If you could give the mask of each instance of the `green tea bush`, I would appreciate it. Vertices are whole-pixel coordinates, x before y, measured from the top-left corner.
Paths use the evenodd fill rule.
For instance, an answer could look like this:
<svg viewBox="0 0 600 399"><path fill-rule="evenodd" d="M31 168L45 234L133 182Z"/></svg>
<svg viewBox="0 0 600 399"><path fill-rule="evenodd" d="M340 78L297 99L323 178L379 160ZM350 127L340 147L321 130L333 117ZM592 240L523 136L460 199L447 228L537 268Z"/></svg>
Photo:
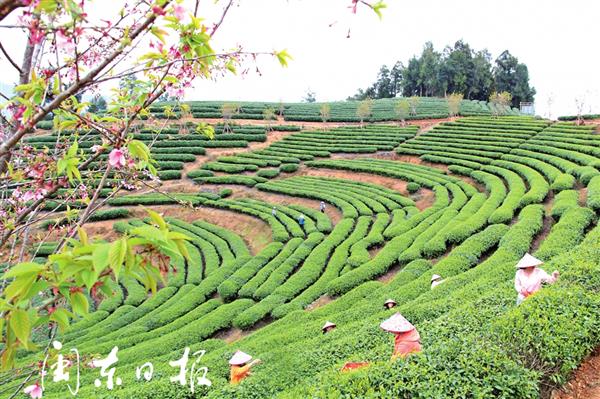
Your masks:
<svg viewBox="0 0 600 399"><path fill-rule="evenodd" d="M554 199L554 203L552 207L551 214L556 220L562 217L563 213L571 208L578 207L579 193L575 190L564 190L557 194Z"/></svg>
<svg viewBox="0 0 600 399"><path fill-rule="evenodd" d="M548 260L557 255L567 251L581 242L588 226L595 221L595 213L588 208L574 207L565 210L562 214L558 223L554 225L546 238L542 243L534 255L542 260Z"/></svg>
<svg viewBox="0 0 600 399"><path fill-rule="evenodd" d="M417 183L413 182L409 182L407 185L407 191L410 193L415 193L420 189L420 185Z"/></svg>
<svg viewBox="0 0 600 399"><path fill-rule="evenodd" d="M587 186L587 205L595 211L600 210L600 176L591 178Z"/></svg>
<svg viewBox="0 0 600 399"><path fill-rule="evenodd" d="M280 170L276 169L262 169L264 170L259 170L256 174L258 175L257 176L269 179L276 177L280 174Z"/></svg>
<svg viewBox="0 0 600 399"><path fill-rule="evenodd" d="M556 192L557 192L570 189L574 186L575 182L575 177L569 174L564 173L555 178L550 188Z"/></svg>
<svg viewBox="0 0 600 399"><path fill-rule="evenodd" d="M264 266L280 252L284 245L283 243L273 242L266 247L259 253L235 272L216 289L219 294L225 301L229 301L236 297L240 288L247 282Z"/></svg>
<svg viewBox="0 0 600 399"><path fill-rule="evenodd" d="M210 177L214 175L214 172L207 170L201 169L197 169L189 172L187 172L186 176L191 179L193 179L203 177Z"/></svg>
<svg viewBox="0 0 600 399"><path fill-rule="evenodd" d="M233 192L233 190L229 189L224 189L220 190L218 195L219 195L220 198L226 198L230 196Z"/></svg>
<svg viewBox="0 0 600 399"><path fill-rule="evenodd" d="M279 169L281 172L288 173L292 173L297 171L298 169L298 165L296 164L282 164Z"/></svg>

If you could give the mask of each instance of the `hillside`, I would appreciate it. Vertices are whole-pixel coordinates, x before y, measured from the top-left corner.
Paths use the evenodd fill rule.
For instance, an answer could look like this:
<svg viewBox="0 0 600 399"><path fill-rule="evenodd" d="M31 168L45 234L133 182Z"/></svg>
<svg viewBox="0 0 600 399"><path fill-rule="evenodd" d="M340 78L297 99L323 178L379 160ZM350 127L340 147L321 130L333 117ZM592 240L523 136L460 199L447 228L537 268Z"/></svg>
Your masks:
<svg viewBox="0 0 600 399"><path fill-rule="evenodd" d="M115 345L119 348L116 373L124 382L112 392L93 387L99 371L82 367L80 397L127 398L457 398L547 398L598 345L600 294L597 214L600 209L600 138L596 126L529 118L507 109L509 116L492 117L489 103L462 101L460 118L429 125L356 124L356 102L331 103L331 124L305 128L282 122L320 121L319 104L285 104L282 118L272 126L237 124L231 130L216 124L214 140L193 133L201 118L219 118L223 102L191 102L189 111L152 107L153 115L166 118L137 126L133 136L149 145L158 164L160 185L170 196L151 192L152 179L109 200L87 230L102 237L114 237L146 222L141 204L163 212L172 230L189 235L190 262L174 258L167 286L151 297L134 278L126 277L113 286L115 293L58 339L89 357L106 356ZM546 262L545 271L560 270L561 278L517 307L513 282L516 263L527 251ZM419 329L424 353L391 362L392 336L379 329L379 323L398 310ZM185 347L206 351L196 367L206 366L212 386L191 388L168 382L178 372L168 362L181 358ZM238 348L263 361L242 384L231 387L227 361ZM444 100L422 98L412 119L448 118L448 107ZM395 121L393 100L375 100L370 122ZM267 103L241 103L236 119L261 119ZM70 138L46 131L28 139L28 144L40 148ZM46 243L30 249L40 258L54 250L52 225L45 225ZM155 367L151 382L136 381L135 369L149 360ZM45 397L64 398L66 385L47 381ZM92 131L81 136L79 146L87 152L101 139ZM370 367L349 373L338 371L348 361L370 361ZM18 363L23 368L40 360L40 354L21 353ZM336 323L338 328L323 336L320 328L327 320ZM3 390L17 387L18 381L3 374ZM443 275L445 282L431 291L431 274ZM392 297L399 307L384 311L382 303ZM326 211L319 212L319 201L326 202ZM306 223L297 223L302 213ZM44 345L46 337L36 337Z"/></svg>

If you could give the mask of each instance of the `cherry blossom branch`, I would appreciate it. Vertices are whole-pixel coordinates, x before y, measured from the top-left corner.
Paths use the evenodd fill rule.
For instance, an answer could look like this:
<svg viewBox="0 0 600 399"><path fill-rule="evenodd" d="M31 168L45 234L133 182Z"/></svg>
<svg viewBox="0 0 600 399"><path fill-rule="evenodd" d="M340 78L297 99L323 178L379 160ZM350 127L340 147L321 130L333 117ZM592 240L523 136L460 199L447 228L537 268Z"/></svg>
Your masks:
<svg viewBox="0 0 600 399"><path fill-rule="evenodd" d="M92 70L78 82L76 82L56 96L51 103L46 106L41 108L28 122L30 128L34 126L46 116L50 112L59 107L66 99L75 94L81 89L89 86L94 83L94 78L99 74L116 58L125 51L125 46L123 45L104 59L97 67ZM30 129L20 128L0 146L0 161L20 140ZM157 17L157 14L151 14L130 36L130 40L135 40L139 35L143 33L153 24ZM4 173L7 166L5 161L0 166L0 174ZM166 0L164 6L165 6L173 0Z"/></svg>
<svg viewBox="0 0 600 399"><path fill-rule="evenodd" d="M17 226L24 222L28 215L32 212L38 207L45 201L52 197L58 190L60 187L59 183L55 185L49 189L46 193L42 194L42 197L36 200L22 212L19 215L16 219L14 224ZM96 160L104 151L104 149L99 149L101 150L97 152L89 158L81 165L80 164L80 169L84 169L88 167L90 163ZM2 235L0 239L0 247L2 247L10 237L12 235L17 231L15 230L11 230L7 229Z"/></svg>
<svg viewBox="0 0 600 399"><path fill-rule="evenodd" d="M149 67L140 68L134 70L130 69L117 75L112 75L112 76L96 80L95 84L103 83L108 81L122 78L140 73L159 70L181 63L198 61L209 58L224 58L233 57L237 55L259 56L262 55L273 55L273 52L259 52L239 51L234 52L224 53L216 53L208 55L191 58L186 58L174 60L163 64Z"/></svg>

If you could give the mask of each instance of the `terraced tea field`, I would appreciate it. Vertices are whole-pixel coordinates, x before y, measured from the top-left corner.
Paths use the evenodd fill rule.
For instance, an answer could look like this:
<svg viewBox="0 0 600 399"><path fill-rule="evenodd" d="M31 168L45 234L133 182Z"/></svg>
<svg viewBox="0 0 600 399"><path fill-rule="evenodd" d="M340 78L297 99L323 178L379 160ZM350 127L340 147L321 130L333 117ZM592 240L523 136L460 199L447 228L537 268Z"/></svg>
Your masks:
<svg viewBox="0 0 600 399"><path fill-rule="evenodd" d="M110 199L91 227L113 225L108 235L124 234L133 227L152 223L141 216L141 205L161 210L172 230L189 235L190 261L173 258L168 284L151 297L134 278L124 278L114 285L115 294L101 302L88 318L80 321L59 338L67 348L76 347L81 353L105 356L118 345L116 373L124 383L110 392L93 386L99 370L82 368L80 397L157 398L525 398L548 397L551 390L564 384L572 372L600 341L600 270L598 250L600 231L596 224L600 203L600 136L595 127L518 116L490 117L487 105L464 102L464 117L426 129L376 124L295 131L269 131L259 126L236 126L230 134L217 127L214 141L184 132L183 124L156 131L140 125L134 136L151 146L167 196L150 192L148 186ZM560 279L517 306L513 282L516 263L527 251L546 262L545 271L560 270ZM423 353L391 362L392 338L378 327L380 322L399 310L420 332ZM168 381L179 370L168 363L181 358L184 348L206 351L199 364L207 367L212 386L191 388ZM263 360L239 386L230 386L228 359L239 349ZM318 121L318 105L287 105L283 117L290 121ZM217 117L218 103L191 103L193 117ZM154 364L154 378L149 383L136 380L136 368L149 361ZM28 144L40 147L64 140L54 134L31 137ZM44 397L65 398L65 386L47 381ZM338 371L348 361L369 361L371 366L348 374ZM419 115L448 116L433 100L423 105ZM350 121L355 112L332 106L332 120ZM375 109L373 121L393 120L383 100ZM100 139L89 131L79 146L88 151ZM21 354L18 362L22 367L40 359L40 354ZM2 375L2 396L19 383ZM37 249L37 256L48 256L55 244L47 242ZM262 114L263 104L243 105L248 114ZM323 336L320 328L327 320L337 324L337 328ZM431 275L440 274L445 282L431 291ZM382 303L392 297L399 307L385 311ZM321 200L326 204L325 212L318 211Z"/></svg>

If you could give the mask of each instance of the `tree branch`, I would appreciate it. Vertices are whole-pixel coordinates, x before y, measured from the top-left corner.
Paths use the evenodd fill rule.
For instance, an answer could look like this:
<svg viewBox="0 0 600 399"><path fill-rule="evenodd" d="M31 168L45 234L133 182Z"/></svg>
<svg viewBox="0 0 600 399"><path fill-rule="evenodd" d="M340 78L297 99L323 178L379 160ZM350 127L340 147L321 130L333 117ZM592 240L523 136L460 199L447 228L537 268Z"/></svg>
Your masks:
<svg viewBox="0 0 600 399"><path fill-rule="evenodd" d="M23 0L0 0L0 21L7 17L8 15L18 8L25 7L26 5L25 1Z"/></svg>
<svg viewBox="0 0 600 399"><path fill-rule="evenodd" d="M95 77L100 73L116 58L123 53L126 47L122 46L104 59L97 67L92 70L78 82L76 82L55 97L53 101L45 107L43 107L28 121L29 129L23 128L18 130L0 146L0 161L15 146L26 133L49 113L61 105L66 99L75 94L81 89L90 85ZM130 40L132 41L147 30L154 22L157 18L157 14L151 14L130 36ZM6 164L0 164L0 173L5 172ZM165 6L173 0L166 0Z"/></svg>
<svg viewBox="0 0 600 399"><path fill-rule="evenodd" d="M214 26L210 34L211 39L212 37L216 32L219 28L223 22L225 17L233 3L233 0L229 0L229 1L224 10L218 23L214 25Z"/></svg>
<svg viewBox="0 0 600 399"><path fill-rule="evenodd" d="M11 64L19 73L20 74L22 73L21 69L16 63L9 55L5 49L1 42L0 43L0 49L4 55Z"/></svg>

